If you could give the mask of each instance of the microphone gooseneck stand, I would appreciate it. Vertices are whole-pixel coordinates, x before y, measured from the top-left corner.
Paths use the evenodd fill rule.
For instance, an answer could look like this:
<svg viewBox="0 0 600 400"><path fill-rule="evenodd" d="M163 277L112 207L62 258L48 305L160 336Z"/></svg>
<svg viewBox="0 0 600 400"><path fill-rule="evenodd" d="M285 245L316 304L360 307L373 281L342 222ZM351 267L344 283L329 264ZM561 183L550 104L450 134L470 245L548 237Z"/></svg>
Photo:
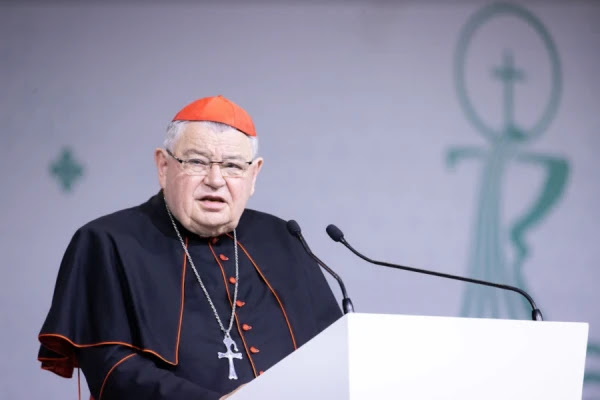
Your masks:
<svg viewBox="0 0 600 400"><path fill-rule="evenodd" d="M523 290L513 286L507 285L454 275L433 271L425 270L417 268L395 264L374 260L363 255L356 250L345 240L343 232L336 226L331 223L326 229L327 232L331 239L341 243L356 255L366 261L373 264L403 270L430 275L487 286L512 291L518 293L527 299L532 308L532 320L537 321L543 321L543 317L541 312L537 307L533 299L528 293Z"/></svg>

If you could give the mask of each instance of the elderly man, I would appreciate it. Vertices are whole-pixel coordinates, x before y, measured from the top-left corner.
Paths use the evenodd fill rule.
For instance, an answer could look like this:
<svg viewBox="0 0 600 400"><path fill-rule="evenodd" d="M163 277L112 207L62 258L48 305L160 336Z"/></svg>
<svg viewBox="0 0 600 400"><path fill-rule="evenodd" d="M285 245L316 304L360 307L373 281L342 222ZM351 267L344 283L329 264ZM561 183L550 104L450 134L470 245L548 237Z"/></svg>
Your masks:
<svg viewBox="0 0 600 400"><path fill-rule="evenodd" d="M182 108L168 128L164 148L157 149L154 154L161 191L143 204L96 219L78 230L67 248L59 272L51 308L39 336L41 367L70 378L74 368L80 367L85 375L92 395L96 400L125 399L219 399L257 376L317 334L342 315L320 270L288 232L284 220L245 208L264 160L256 157L257 143L254 125L245 110L220 96L198 100Z"/></svg>

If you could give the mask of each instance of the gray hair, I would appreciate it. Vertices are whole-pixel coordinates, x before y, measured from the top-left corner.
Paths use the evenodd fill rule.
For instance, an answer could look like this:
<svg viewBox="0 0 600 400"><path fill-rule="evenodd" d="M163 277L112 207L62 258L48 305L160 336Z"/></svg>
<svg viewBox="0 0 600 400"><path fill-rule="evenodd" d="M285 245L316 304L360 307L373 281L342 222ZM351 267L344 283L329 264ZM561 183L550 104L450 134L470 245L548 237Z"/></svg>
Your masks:
<svg viewBox="0 0 600 400"><path fill-rule="evenodd" d="M183 131L185 126L189 121L176 120L170 123L167 128L166 137L163 143L165 149L172 151L175 144ZM228 130L233 129L241 133L244 133L226 124L218 122L208 121L198 121L202 126L211 130L216 133L221 133ZM256 158L258 151L258 141L257 137L250 136L246 135L250 141L252 153L252 159Z"/></svg>

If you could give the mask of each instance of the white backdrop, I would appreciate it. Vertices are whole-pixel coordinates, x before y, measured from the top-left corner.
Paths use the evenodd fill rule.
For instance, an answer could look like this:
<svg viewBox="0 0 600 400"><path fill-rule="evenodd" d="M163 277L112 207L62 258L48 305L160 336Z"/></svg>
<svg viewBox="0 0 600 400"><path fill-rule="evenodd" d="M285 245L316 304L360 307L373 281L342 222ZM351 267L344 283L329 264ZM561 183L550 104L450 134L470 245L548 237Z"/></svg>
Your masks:
<svg viewBox="0 0 600 400"><path fill-rule="evenodd" d="M336 222L353 245L375 258L459 274L469 274L469 253L474 249L481 180L486 178L481 160L464 160L449 169L446 160L449 150L459 147L490 148L490 144L465 114L455 88L454 58L461 31L471 16L491 4L484 1L444 2L314 2L204 3L155 1L149 6L139 2L8 2L0 5L0 102L2 200L0 236L1 270L0 341L5 344L0 369L1 399L76 398L76 384L39 369L37 334L48 310L59 263L70 237L79 226L101 215L143 202L158 190L151 151L162 143L165 126L180 107L197 98L221 93L246 108L255 120L265 163L250 207L299 221L313 250L342 275L358 312L372 312L460 316L465 285L366 265L325 235L325 225ZM520 150L562 160L569 167L565 186L556 202L524 236L531 254L523 261L523 279L548 320L590 322L590 348L584 399L600 398L600 331L599 292L600 183L598 179L600 135L600 4L592 1L557 2L519 1L510 4L535 16L548 32L560 58L561 95L550 126L536 139L522 144ZM493 72L511 53L525 78L515 86L515 119L526 125L533 123L549 96L551 84L548 57L530 24L502 14L478 30L467 65L469 85L476 106L494 126L502 127L502 84ZM502 255L514 259L514 247L508 237L513 224L543 190L545 170L520 163L507 163L495 209L501 215L494 231ZM67 192L51 170L66 148L83 171Z"/></svg>

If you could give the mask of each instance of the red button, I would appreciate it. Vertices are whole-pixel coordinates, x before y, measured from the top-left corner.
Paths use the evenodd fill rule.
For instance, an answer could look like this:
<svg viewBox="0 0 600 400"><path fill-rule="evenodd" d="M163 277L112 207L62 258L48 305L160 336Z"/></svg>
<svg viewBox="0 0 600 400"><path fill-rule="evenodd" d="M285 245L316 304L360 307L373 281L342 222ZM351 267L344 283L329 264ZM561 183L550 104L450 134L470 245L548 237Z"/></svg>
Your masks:
<svg viewBox="0 0 600 400"><path fill-rule="evenodd" d="M235 284L236 282L236 281L235 277L231 277L230 276L229 281L231 284Z"/></svg>
<svg viewBox="0 0 600 400"><path fill-rule="evenodd" d="M264 372L265 371L259 371L259 375L262 375Z"/></svg>
<svg viewBox="0 0 600 400"><path fill-rule="evenodd" d="M242 328L244 331L248 331L252 329L252 326L251 326L247 324L244 324L243 323Z"/></svg>
<svg viewBox="0 0 600 400"><path fill-rule="evenodd" d="M260 350L257 348L253 346L250 347L250 352L255 354L259 352Z"/></svg>
<svg viewBox="0 0 600 400"><path fill-rule="evenodd" d="M213 237L215 238L212 238L211 242L213 243L211 244L216 244L218 242L218 238L217 237Z"/></svg>
<svg viewBox="0 0 600 400"><path fill-rule="evenodd" d="M236 306L239 307L243 307L245 304L245 302L240 300L236 300Z"/></svg>
<svg viewBox="0 0 600 400"><path fill-rule="evenodd" d="M223 254L220 254L219 257L222 261L226 261L230 259L229 258Z"/></svg>

